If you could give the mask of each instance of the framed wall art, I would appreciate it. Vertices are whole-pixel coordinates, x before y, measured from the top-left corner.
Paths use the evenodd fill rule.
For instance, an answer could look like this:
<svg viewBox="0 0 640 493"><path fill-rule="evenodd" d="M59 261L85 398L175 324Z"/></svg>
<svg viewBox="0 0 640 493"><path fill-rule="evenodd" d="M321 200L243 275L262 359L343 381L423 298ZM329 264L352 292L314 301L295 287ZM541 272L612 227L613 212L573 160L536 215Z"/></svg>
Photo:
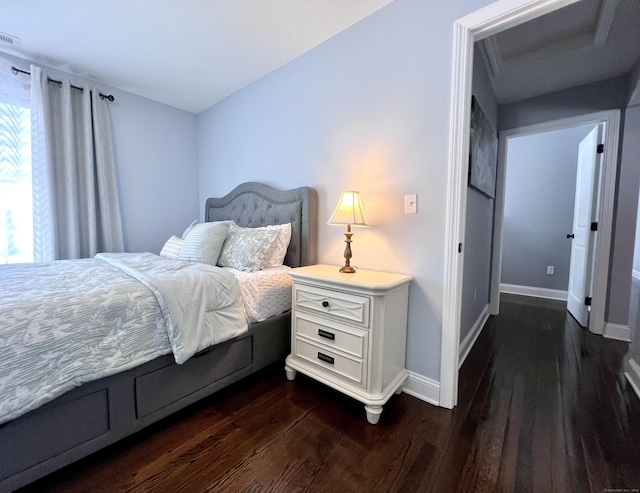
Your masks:
<svg viewBox="0 0 640 493"><path fill-rule="evenodd" d="M470 142L469 185L490 198L495 198L498 139L497 134L485 116L474 95L472 96L471 117Z"/></svg>

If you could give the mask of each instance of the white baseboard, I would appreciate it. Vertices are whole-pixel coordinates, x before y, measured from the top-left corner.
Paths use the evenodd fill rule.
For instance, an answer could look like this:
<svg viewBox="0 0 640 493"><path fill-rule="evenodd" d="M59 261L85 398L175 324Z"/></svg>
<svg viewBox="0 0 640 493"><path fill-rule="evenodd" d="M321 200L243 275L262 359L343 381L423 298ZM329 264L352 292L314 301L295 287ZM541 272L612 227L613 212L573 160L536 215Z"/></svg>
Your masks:
<svg viewBox="0 0 640 493"><path fill-rule="evenodd" d="M568 297L568 293L567 291L544 288L537 287L516 285L500 283L500 293L512 294L535 297L539 298L543 298L561 301L567 301Z"/></svg>
<svg viewBox="0 0 640 493"><path fill-rule="evenodd" d="M461 367L482 330L489 317L490 305L487 304L474 324L469 332L460 344L459 351L459 368Z"/></svg>
<svg viewBox="0 0 640 493"><path fill-rule="evenodd" d="M440 398L440 383L416 373L409 371L409 375L405 383L402 391L414 397L434 405L439 406Z"/></svg>
<svg viewBox="0 0 640 493"><path fill-rule="evenodd" d="M606 322L605 321L605 325L603 335L606 338L629 342L631 341L630 334L630 329L628 325L623 325Z"/></svg>
<svg viewBox="0 0 640 493"><path fill-rule="evenodd" d="M640 280L640 271L634 269L632 272L632 276L637 279Z"/></svg>
<svg viewBox="0 0 640 493"><path fill-rule="evenodd" d="M632 357L628 362L629 370L628 372L625 372L625 376L640 399L640 367Z"/></svg>

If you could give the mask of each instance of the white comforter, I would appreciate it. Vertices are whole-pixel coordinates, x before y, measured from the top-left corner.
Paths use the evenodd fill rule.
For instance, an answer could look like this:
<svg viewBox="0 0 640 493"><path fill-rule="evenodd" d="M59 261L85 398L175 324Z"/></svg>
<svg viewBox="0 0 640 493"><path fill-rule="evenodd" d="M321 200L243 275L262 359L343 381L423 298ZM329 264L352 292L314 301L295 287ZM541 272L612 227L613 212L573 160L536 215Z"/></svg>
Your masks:
<svg viewBox="0 0 640 493"><path fill-rule="evenodd" d="M148 253L142 254L101 254L92 259L36 264L9 265L0 267L0 424L39 406L78 385L132 368L161 355L173 352L177 363L182 363L198 351L246 332L247 324L239 288L233 275L217 267L167 259Z"/></svg>

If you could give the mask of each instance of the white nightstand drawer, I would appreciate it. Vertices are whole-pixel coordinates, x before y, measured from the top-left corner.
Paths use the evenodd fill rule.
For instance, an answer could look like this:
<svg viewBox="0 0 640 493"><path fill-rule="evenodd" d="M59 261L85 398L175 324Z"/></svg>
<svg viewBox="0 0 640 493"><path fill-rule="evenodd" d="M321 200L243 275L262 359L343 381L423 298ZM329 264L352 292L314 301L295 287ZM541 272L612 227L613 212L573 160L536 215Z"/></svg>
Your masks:
<svg viewBox="0 0 640 493"><path fill-rule="evenodd" d="M295 284L294 303L296 308L302 308L314 312L332 316L342 320L346 320L359 325L365 328L369 328L369 311L370 299L365 296L359 296L337 291L336 291L299 284Z"/></svg>
<svg viewBox="0 0 640 493"><path fill-rule="evenodd" d="M368 332L357 328L344 327L341 329L335 327L328 321L304 314L297 313L295 323L296 335L320 344L326 347L350 354L357 358L365 358L367 343Z"/></svg>
<svg viewBox="0 0 640 493"><path fill-rule="evenodd" d="M365 377L365 370L363 361L346 357L338 354L324 347L310 343L300 338L296 337L295 342L295 355L304 360L308 361L342 377L352 381L363 387L366 386Z"/></svg>

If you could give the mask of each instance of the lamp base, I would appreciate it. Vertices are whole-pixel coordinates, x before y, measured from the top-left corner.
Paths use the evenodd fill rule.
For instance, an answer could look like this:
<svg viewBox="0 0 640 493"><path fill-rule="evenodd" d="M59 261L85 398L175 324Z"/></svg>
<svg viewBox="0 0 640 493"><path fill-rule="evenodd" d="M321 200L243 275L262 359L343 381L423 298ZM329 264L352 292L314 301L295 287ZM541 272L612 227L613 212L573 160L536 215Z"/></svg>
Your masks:
<svg viewBox="0 0 640 493"><path fill-rule="evenodd" d="M351 225L347 225L347 232L345 232L345 240L346 246L344 254L345 261L345 265L341 268L340 268L339 272L344 273L354 273L356 272L355 268L351 267L350 262L351 257L352 259L352 253L350 245L352 241L351 238L353 234L351 231Z"/></svg>

